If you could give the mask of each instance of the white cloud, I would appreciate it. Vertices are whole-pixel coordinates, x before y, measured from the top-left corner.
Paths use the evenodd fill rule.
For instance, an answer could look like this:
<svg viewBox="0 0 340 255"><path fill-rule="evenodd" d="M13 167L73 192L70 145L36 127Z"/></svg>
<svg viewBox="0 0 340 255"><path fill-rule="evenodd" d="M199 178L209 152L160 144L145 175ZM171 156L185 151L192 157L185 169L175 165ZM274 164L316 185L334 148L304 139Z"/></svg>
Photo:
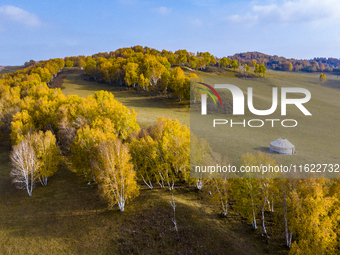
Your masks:
<svg viewBox="0 0 340 255"><path fill-rule="evenodd" d="M170 8L169 8L162 6L163 7L154 8L153 11L154 11L161 15L167 15L171 13L172 9Z"/></svg>
<svg viewBox="0 0 340 255"><path fill-rule="evenodd" d="M258 21L258 17L259 16L248 13L249 14L241 15L234 15L227 17L227 20L232 22L235 23L244 23L245 25L248 24L253 24Z"/></svg>
<svg viewBox="0 0 340 255"><path fill-rule="evenodd" d="M298 0L294 1L286 1L280 4L260 5L253 5L252 10L244 15L234 15L227 17L227 20L237 23L253 21L254 23L262 21L264 22L290 24L309 23L324 25L333 24L340 21L340 1L336 0Z"/></svg>
<svg viewBox="0 0 340 255"><path fill-rule="evenodd" d="M199 27L203 25L203 21L197 18L193 18L189 19L190 24L195 27Z"/></svg>
<svg viewBox="0 0 340 255"><path fill-rule="evenodd" d="M41 21L39 19L36 15L17 7L9 5L4 6L0 7L0 24L4 22L14 22L22 24L28 26L32 27L39 26L41 25Z"/></svg>

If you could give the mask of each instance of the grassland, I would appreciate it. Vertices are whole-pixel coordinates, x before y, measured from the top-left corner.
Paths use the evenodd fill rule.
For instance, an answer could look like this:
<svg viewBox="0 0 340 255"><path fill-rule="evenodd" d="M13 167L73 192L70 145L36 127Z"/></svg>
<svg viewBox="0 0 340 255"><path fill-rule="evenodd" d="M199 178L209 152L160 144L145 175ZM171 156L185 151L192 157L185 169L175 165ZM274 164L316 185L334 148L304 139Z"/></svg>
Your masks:
<svg viewBox="0 0 340 255"><path fill-rule="evenodd" d="M0 74L9 73L11 73L17 70L23 69L25 67L23 66L0 66Z"/></svg>
<svg viewBox="0 0 340 255"><path fill-rule="evenodd" d="M141 127L147 127L151 125L156 121L158 117L163 116L169 117L173 119L177 118L181 123L190 126L190 110L188 102L183 103L177 102L173 100L150 95L139 94L133 91L123 90L123 88L95 82L96 81L89 81L88 77L84 76L82 70L78 70L64 78L63 88L64 86L63 93L66 95L72 95L76 94L82 97L86 97L99 90L107 90L114 94L115 98L126 106L131 109L133 108L137 113L137 120Z"/></svg>
<svg viewBox="0 0 340 255"><path fill-rule="evenodd" d="M197 75L212 84L222 83L227 79L232 83L237 84L244 92L247 97L247 87L252 86L254 95L254 106L258 109L269 109L272 103L271 99L272 87L278 87L280 96L280 87L299 87L306 88L312 93L312 99L305 105L312 115L306 117L294 106L289 105L287 111L289 115L285 116L280 115L280 104L275 113L266 117L252 115L247 110L245 116L233 116L229 114L208 114L203 121L196 123L200 118L193 118L190 122L190 111L188 103L182 103L169 99L143 95L130 91L123 91L116 87L87 80L80 70L68 76L64 81L64 91L65 95L76 94L84 97L98 90L107 90L112 92L118 100L128 107L137 110L137 120L142 127L146 127L154 123L160 115L178 119L181 123L190 127L190 123L195 126L191 128L198 137L205 137L210 141L214 150L225 156L234 164L238 164L240 155L250 152L260 151L269 153L269 143L281 137L285 137L296 146L297 155L289 156L274 154L270 153L280 164L323 163L338 163L340 138L336 135L340 130L340 120L336 114L340 106L340 78L334 75L327 75L327 81L321 84L318 78L319 74L275 71L267 71L265 79L259 79L247 80L235 78L236 72L229 69L209 68L212 70L196 71ZM239 126L231 129L229 125L221 125L214 129L204 124L212 122L214 118L222 118L239 122L251 119L295 119L299 122L296 128L272 128L269 124L261 128L244 128ZM231 98L231 92L218 91L227 98ZM185 69L187 74L193 71Z"/></svg>
<svg viewBox="0 0 340 255"><path fill-rule="evenodd" d="M73 69L72 73L68 74L63 83L63 92L66 96L75 94L84 97L92 94L96 91L101 90L109 91L114 94L115 98L126 106L131 109L133 108L137 113L137 120L141 127L147 127L151 125L161 116L169 117L173 119L177 118L181 123L190 127L190 108L188 102L179 102L175 100L157 96L147 95L133 91L125 90L122 88L103 83L98 83L95 81L90 81L84 74L84 72L78 69ZM216 68L209 68L208 70L202 71L195 71L199 77L207 79L213 78L217 79L224 78L235 78L236 72L230 69ZM286 77L308 77L308 75L273 71L268 71L268 77L279 77L281 78ZM189 69L184 69L186 74L193 73Z"/></svg>
<svg viewBox="0 0 340 255"><path fill-rule="evenodd" d="M286 254L281 236L275 239L268 246L258 232L251 231L251 226L245 223L231 210L227 218L220 218L218 209L209 204L209 200L204 192L199 192L189 187L177 187L174 193L176 204L176 217L178 224L178 236L172 222L173 212L169 202L171 193L165 189L146 190L142 185L140 196L126 206L126 210L122 213L117 210L109 211L105 204L97 194L95 185L89 185L80 177L74 173L67 158L63 159L56 174L50 178L48 186L44 187L37 185L33 192L33 196L29 198L25 190L17 190L11 182L9 175L10 169L9 155L10 145L8 141L0 143L0 254L161 254Z"/></svg>
<svg viewBox="0 0 340 255"><path fill-rule="evenodd" d="M338 135L340 128L340 120L338 116L338 112L340 108L340 79L336 76L328 76L327 81L321 84L317 74L309 75L304 75L300 77L272 78L248 80L236 79L223 80L218 78L204 79L210 84L217 84L224 83L237 85L245 93L245 104L247 104L247 87L253 87L253 95L254 107L257 109L269 109L272 104L272 87L278 87L279 98L281 95L279 90L283 87L299 87L308 89L312 96L310 101L303 105L310 111L313 116L305 116L295 105L287 105L287 116L281 116L281 108L279 103L277 111L268 116L257 116L249 112L246 107L246 111L244 116L234 116L231 114L209 114L206 116L200 116L200 110L194 111L191 116L191 129L197 136L206 138L210 143L214 150L229 158L233 163L237 165L240 156L248 152L262 151L269 154L269 143L281 137L285 137L296 146L296 155L289 156L270 153L271 156L275 158L278 163L286 165L295 164L306 164L339 163L339 149L340 139ZM231 118L235 122L241 122L245 119L247 121L251 119L277 119L281 120L288 119L295 119L298 123L297 127L291 128L282 127L280 122L276 122L274 129L269 122L265 122L264 126L260 128L250 128L249 126L237 125L230 127ZM230 123L226 125L218 125L213 129L213 119L227 119ZM217 91L226 98L232 98L231 92L221 89ZM289 94L288 97L292 98L294 94ZM258 121L252 125L259 125Z"/></svg>
<svg viewBox="0 0 340 255"><path fill-rule="evenodd" d="M249 224L231 209L226 219L219 216L220 210L212 205L206 192L198 191L190 187L176 187L174 192L176 203L176 217L179 229L178 236L172 222L173 212L169 202L172 193L165 189L148 190L142 184L140 197L127 204L125 212L121 213L117 209L110 211L99 196L95 185L89 185L74 172L67 157L63 158L57 173L49 179L48 187L36 186L30 198L24 190L17 190L11 182L9 175L10 169L9 153L11 144L7 140L0 142L0 254L180 254L287 254L288 250L284 246L284 236L280 233L276 233L273 224L268 221L268 230L271 238L268 246L259 231L253 232ZM76 94L85 97L99 90L110 90L117 99L130 108L134 108L138 114L137 119L142 127L146 127L155 122L158 116L167 116L178 119L183 124L190 125L189 107L187 103L181 103L148 95L138 94L108 85L86 80L81 71L77 70L66 77L63 84L65 95ZM284 135L295 144L299 153L311 159L319 154L334 154L332 150L339 154L338 143L326 148L323 142L318 145L315 141L315 133L310 129L284 133L280 130L274 132L255 130L251 139L241 139L249 135L249 130L238 130L227 132L228 142L224 148L230 157L237 159L242 152L268 149L268 142ZM312 119L307 119L305 123L317 128L318 134L329 144L336 142L339 124L337 114L339 93L337 77L329 77L326 83L319 85L316 75L302 75L313 83L310 88L313 99L308 106L313 115L322 120L321 124L315 124ZM268 99L270 84L266 84L263 94L254 89L256 107L266 109L271 105ZM235 73L230 70L222 70L220 74L199 71L198 75L205 78L234 77ZM268 76L279 78L299 76L300 75L280 72L268 72ZM336 128L330 132L329 125ZM292 87L300 84L292 83Z"/></svg>

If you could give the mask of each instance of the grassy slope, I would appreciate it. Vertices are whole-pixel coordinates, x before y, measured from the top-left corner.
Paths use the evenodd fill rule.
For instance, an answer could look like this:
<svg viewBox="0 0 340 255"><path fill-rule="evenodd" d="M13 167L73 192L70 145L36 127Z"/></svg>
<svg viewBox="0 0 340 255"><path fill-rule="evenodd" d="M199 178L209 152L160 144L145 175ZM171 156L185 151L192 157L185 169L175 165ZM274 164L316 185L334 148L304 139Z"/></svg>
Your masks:
<svg viewBox="0 0 340 255"><path fill-rule="evenodd" d="M340 120L338 117L338 110L340 107L340 79L336 76L328 75L326 83L320 84L317 74L293 74L281 72L272 72L272 76L278 77L276 79L272 78L254 80L250 83L240 79L235 79L229 83L238 85L244 92L246 97L247 87L253 86L254 100L254 106L258 109L269 109L272 103L271 99L272 87L301 87L306 88L311 92L312 98L305 106L312 114L312 116L304 116L296 106L287 105L287 116L280 116L280 104L276 112L269 116L259 116L253 115L246 111L246 116L233 116L230 114L208 114L203 120L201 116L192 119L191 123L192 129L198 137L208 137L208 141L213 141L212 144L213 149L228 157L236 165L240 155L258 150L269 153L269 143L281 137L285 137L296 146L296 155L290 156L271 154L280 164L329 163L339 163L339 148L340 138L336 135L340 130ZM240 125L235 126L231 129L230 124L226 125L220 125L215 128L212 127L213 119L223 119L221 118L239 122L251 119L294 119L298 121L298 126L294 128L283 128L277 121L276 128L272 128L268 121L263 128L245 128ZM222 83L219 79L215 77L209 80L209 84ZM231 99L231 93L227 91L220 90L218 91ZM227 142L221 144L219 141L225 140L227 136ZM205 123L211 123L211 125L202 125L201 120ZM286 74L287 78L281 77ZM280 97L280 88L278 91ZM200 114L199 111L195 114Z"/></svg>
<svg viewBox="0 0 340 255"><path fill-rule="evenodd" d="M22 190L16 190L10 181L9 151L10 147L8 142L0 142L0 254L161 254L285 254L282 244L278 245L275 240L268 247L259 234L252 231L250 226L242 222L238 216L231 212L227 218L218 218L218 210L207 203L207 199L203 192L198 192L189 188L178 188L174 191L176 203L176 217L179 229L179 241L171 221L172 211L169 202L171 193L165 189L157 189L151 190L142 188L140 196L126 206L126 211L122 213L116 209L112 211L107 210L105 204L98 195L94 185L88 186L83 179L75 174L65 158L64 162L60 164L59 171L49 179L48 187L42 187L38 184L34 190L32 197L28 197L26 192ZM281 252L270 253L279 248Z"/></svg>
<svg viewBox="0 0 340 255"><path fill-rule="evenodd" d="M208 198L201 192L196 192L189 188L176 188L175 197L177 203L176 216L178 223L180 240L178 240L171 221L172 211L169 202L171 194L168 190L149 190L142 188L140 196L126 206L126 210L123 214L116 210L108 211L105 204L98 195L95 186L88 186L84 180L73 172L66 157L59 170L49 181L48 186L43 188L38 184L30 199L25 191L16 190L9 177L10 168L9 159L10 146L8 142L0 142L0 254L156 254L162 253L171 254L286 254L288 250L284 250L282 235L273 234L268 247L259 233L251 231L251 227L238 217L232 210L226 219L218 217L219 210L208 204ZM78 72L68 76L64 83L64 93L86 96L102 89L112 91L116 98L127 106L136 110L138 114L137 118L140 124L145 127L153 123L160 116L169 116L189 125L189 110L187 106L169 101L164 101L126 91L113 90L112 87L87 81ZM319 95L318 100L324 101L328 100L329 104L320 109L320 113L337 104L337 101L329 100L330 93L338 98L338 91L315 84L311 89L312 95ZM213 75L206 72L197 72L202 77L232 77L235 73L223 70L220 74ZM337 87L338 83L335 77L329 77L324 86ZM281 78L288 75L284 72L268 72L268 76ZM311 106L312 114L317 114L320 103L316 101ZM324 116L325 120L334 118L334 112ZM317 79L316 75L303 74L303 76ZM287 74L301 78L300 74ZM268 233L272 233L270 226ZM327 129L326 124L323 131Z"/></svg>
<svg viewBox="0 0 340 255"><path fill-rule="evenodd" d="M0 66L0 74L7 73L11 73L17 70L22 69L25 67L23 66Z"/></svg>
<svg viewBox="0 0 340 255"><path fill-rule="evenodd" d="M234 164L238 164L239 156L248 152L254 152L258 150L269 153L269 143L281 137L285 137L296 146L297 155L292 157L281 155L271 154L279 163L287 165L293 163L299 164L304 163L338 163L339 158L338 151L339 137L333 135L340 131L340 120L336 114L340 106L340 89L340 82L338 77L333 75L327 75L327 81L321 85L318 78L318 74L274 71L268 70L264 81L255 79L251 84L254 88L254 106L259 109L268 109L271 105L271 87L304 87L309 89L312 95L311 101L306 104L307 109L312 113L313 117L304 117L300 111L294 106L288 106L287 110L289 117L280 116L280 104L275 113L269 117L253 116L248 114L244 117L237 117L230 115L207 115L211 124L213 118L220 118L233 119L240 122L244 119L265 119L269 118L282 119L298 119L298 128L271 128L268 121L266 126L261 129L233 127L231 134L228 130L227 125L222 125L212 132L210 126L206 128L198 123L200 130L195 134L201 138L211 134L210 140L220 141L227 134L229 144L213 143L213 148L231 160ZM137 120L142 127L147 127L154 123L160 115L178 119L183 124L190 126L190 110L187 104L137 93L128 91L121 91L111 86L85 80L80 70L67 77L64 81L64 95L77 94L84 97L98 90L107 90L112 92L116 98L129 108L134 108L137 113ZM215 72L196 71L197 75L205 79L209 78L209 83L219 83L221 78L234 78L236 73L227 69L209 68ZM235 78L241 88L245 93L249 83L244 83L241 79ZM184 69L187 75L192 71ZM231 94L226 96L230 98Z"/></svg>
<svg viewBox="0 0 340 255"><path fill-rule="evenodd" d="M251 231L251 226L247 224L231 210L227 218L220 218L218 209L213 206L209 205L209 200L203 192L197 192L190 188L176 188L175 192L176 208L176 216L179 228L179 241L173 227L172 218L172 209L169 203L171 193L165 189L158 189L150 190L142 188L140 196L126 206L126 210L123 214L116 210L108 211L105 204L98 195L94 185L88 186L84 180L73 172L67 158L60 164L59 171L49 179L48 187L42 187L38 184L30 199L25 191L15 189L9 177L10 168L9 157L10 145L8 141L0 143L0 254L158 254L162 253L167 254L286 254L288 250L284 249L282 235L278 237L273 234L269 247L258 232ZM169 102L154 101L149 97L145 97L125 91L112 91L117 99L130 107L135 108L138 113L138 120L142 126L147 126L154 122L158 116L164 115L179 119L183 123L189 124L189 112L186 106L179 105L175 107ZM70 75L65 81L65 94L78 94L82 96L86 96L99 89L109 89L109 87L92 82L83 81L82 76Z"/></svg>
<svg viewBox="0 0 340 255"><path fill-rule="evenodd" d="M83 72L79 70L67 76L64 80L63 87L64 85L63 93L66 95L72 95L76 94L82 97L85 97L92 94L96 91L101 90L106 90L112 92L117 100L121 102L130 109L134 108L137 113L137 122L143 127L147 127L151 125L161 116L167 116L173 119L177 118L182 124L189 126L190 124L190 119L189 115L190 111L188 104L184 104L163 98L158 98L154 96L146 96L142 93L138 94L132 91L119 90L119 88L104 84L100 84L94 81L85 80L86 77L81 75Z"/></svg>

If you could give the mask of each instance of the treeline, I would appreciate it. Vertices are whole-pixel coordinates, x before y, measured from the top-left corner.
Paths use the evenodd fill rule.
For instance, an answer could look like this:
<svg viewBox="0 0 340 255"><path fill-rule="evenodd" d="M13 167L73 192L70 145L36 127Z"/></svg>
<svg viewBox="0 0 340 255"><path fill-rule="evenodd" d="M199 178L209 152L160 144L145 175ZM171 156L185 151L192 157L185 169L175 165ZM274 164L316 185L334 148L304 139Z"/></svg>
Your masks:
<svg viewBox="0 0 340 255"><path fill-rule="evenodd" d="M245 53L239 53L228 57L233 60L238 60L240 65L244 65L246 64L249 66L254 67L258 64L262 64L269 69L285 71L292 71L321 72L340 72L340 59L334 58L315 58L311 60L300 60L292 58L288 59L284 57L280 57L276 55L269 55L258 52L247 52Z"/></svg>
<svg viewBox="0 0 340 255"><path fill-rule="evenodd" d="M210 66L226 67L236 69L245 76L251 76L250 67L246 65L241 67L239 65L238 60L234 60L224 57L220 59L207 52L199 52L195 53L184 50L180 50L173 52L164 50L160 51L146 47L138 46L127 48L121 48L114 51L95 54L91 56L74 56L65 58L65 67L71 67L76 66L84 69L86 74L98 81L112 84L113 83L134 88L139 91L147 91L151 90L155 92L178 98L180 100L190 100L190 78L197 78L196 73L191 73L186 77L181 67L186 67L192 70L203 70ZM266 70L265 66L261 64L255 64L254 69L254 74L264 77Z"/></svg>
<svg viewBox="0 0 340 255"><path fill-rule="evenodd" d="M84 69L86 74L98 81L117 84L135 88L140 91L153 91L177 97L179 100L186 99L190 99L190 78L195 78L198 76L193 72L186 77L181 67L185 66L189 68L198 69L205 69L207 66L216 64L216 58L208 52L194 54L185 50L179 50L174 52L163 50L162 52L147 47L137 46L129 48L123 48L107 53L100 53L90 56L66 57L65 62L67 67L77 66Z"/></svg>
<svg viewBox="0 0 340 255"><path fill-rule="evenodd" d="M83 99L76 95L64 96L60 89L49 89L47 84L66 63L61 58L42 62L11 74L2 75L0 81L0 127L3 135L9 135L13 148L11 155L12 167L11 175L16 186L27 191L30 197L33 193L33 188L40 182L43 186L47 185L48 178L56 172L62 154L69 156L74 167L80 175L84 176L89 183L96 183L100 193L108 203L110 208L117 204L122 212L126 202L139 195L139 188L137 181L138 166L142 164L141 160L149 159L150 163L158 168L158 182L164 186L169 184L172 188L177 180L189 181L189 140L190 130L176 121L160 118L154 126L142 131L136 121L136 113L114 99L111 93L102 90ZM146 158L135 156L137 148L145 137L141 134L147 134L148 149L142 152L147 154Z"/></svg>
<svg viewBox="0 0 340 255"><path fill-rule="evenodd" d="M80 56L64 57L64 67L78 67L85 70L86 74L96 81L131 87L139 91L152 91L176 98L190 100L190 78L197 78L197 75L193 72L186 77L181 67L185 67L192 70L203 70L210 66L233 68L235 72L238 69L238 75L242 75L245 77L254 77L254 74L261 77L265 77L266 67L262 64L246 65L239 65L238 59L222 58L218 58L207 52L199 52L195 53L184 50L178 50L175 52L164 50L160 51L148 47L134 46L135 47L122 48L110 52L98 53L91 56ZM49 65L39 71L44 73L43 81L49 83L54 77L50 74L55 72L50 69ZM41 65L44 67L44 62L36 62L32 60L24 64L29 69ZM249 72L252 65L254 68L253 72Z"/></svg>
<svg viewBox="0 0 340 255"><path fill-rule="evenodd" d="M33 189L37 182L47 186L47 178L53 175L58 168L61 153L71 156L72 160L77 168L77 157L81 155L83 161L89 157L81 151L82 146L87 146L92 143L98 144L98 148L113 147L116 158L125 150L127 140L131 133L140 129L136 121L136 112L130 110L114 99L111 93L100 91L84 99L74 95L66 97L62 93L60 89L49 89L46 82L50 81L65 64L64 59L55 59L45 61L10 74L1 75L0 84L0 122L1 134L9 135L13 148L11 158L13 167L11 173L14 182L18 188L27 190L28 194L32 196ZM128 169L122 164L113 169L122 169L123 174L131 175L132 183L136 183L133 173L133 168ZM85 168L80 170L91 180L95 179ZM113 179L125 180L119 173L115 172ZM121 187L117 186L112 187L114 192ZM96 164L100 165L101 160L97 159ZM91 166L96 163L90 161ZM128 198L132 196L127 194Z"/></svg>

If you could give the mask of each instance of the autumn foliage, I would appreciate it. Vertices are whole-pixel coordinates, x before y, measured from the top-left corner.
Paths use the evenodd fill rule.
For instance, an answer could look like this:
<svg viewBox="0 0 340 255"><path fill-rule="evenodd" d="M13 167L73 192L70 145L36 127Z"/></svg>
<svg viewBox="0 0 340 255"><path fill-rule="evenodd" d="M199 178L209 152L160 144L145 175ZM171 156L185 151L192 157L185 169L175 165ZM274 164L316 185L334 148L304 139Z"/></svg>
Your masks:
<svg viewBox="0 0 340 255"><path fill-rule="evenodd" d="M154 91L173 96L183 101L190 98L190 78L195 78L197 74L185 75L182 67L204 70L211 65L238 69L241 65L246 76L252 67L259 77L265 77L266 67L291 71L304 69L313 71L331 68L330 60L317 59L310 62L287 60L281 58L250 54L240 54L230 58L217 58L207 52L190 53L185 50L179 50L175 52L155 50L147 47L136 46L129 48L124 48L108 53L100 53L87 57L83 56L54 59L26 64L26 68L12 73L0 75L0 133L9 138L13 146L11 156L12 167L11 176L14 184L32 196L33 188L38 185L46 186L48 177L53 176L58 169L60 160L67 157L78 174L85 177L86 182L90 185L94 184L100 195L107 203L110 210L117 204L120 211L124 211L126 204L139 195L141 183L152 189L156 186L165 187L172 191L176 185L196 185L197 189L207 192L224 217L228 215L231 208L240 215L255 229L259 230L268 242L272 233L268 225L269 218L275 222L275 231L281 233L291 254L335 254L339 252L339 212L340 204L339 179L296 179L242 178L236 179L215 175L207 179L200 176L194 179L190 177L190 139L192 144L191 159L196 165L211 164L225 164L228 160L213 152L206 141L190 135L190 130L176 120L160 117L153 126L141 130L136 119L137 112L131 110L115 99L113 94L106 91L99 91L85 98L81 98L77 95L65 96L60 89L50 89L48 85L65 66L83 68L86 74L99 81L124 85L140 91ZM238 163L256 166L263 164L276 164L273 159L263 153L243 155ZM195 99L199 100L199 94L194 94ZM325 77L319 76L323 82Z"/></svg>

